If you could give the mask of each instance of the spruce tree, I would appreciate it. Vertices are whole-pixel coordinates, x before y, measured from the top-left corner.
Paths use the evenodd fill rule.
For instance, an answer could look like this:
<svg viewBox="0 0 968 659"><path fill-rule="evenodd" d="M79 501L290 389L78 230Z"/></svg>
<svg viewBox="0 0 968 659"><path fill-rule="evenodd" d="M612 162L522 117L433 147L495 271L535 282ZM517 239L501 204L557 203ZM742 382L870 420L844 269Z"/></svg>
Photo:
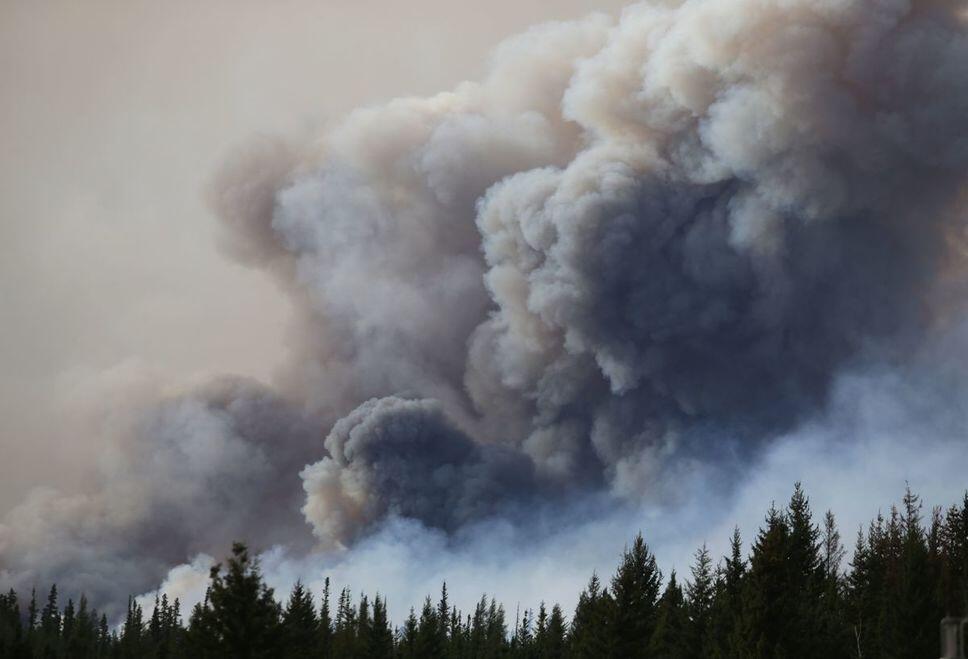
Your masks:
<svg viewBox="0 0 968 659"><path fill-rule="evenodd" d="M710 554L705 544L696 552L695 562L691 569L692 580L687 584L685 595L688 623L685 632L686 639L682 652L682 657L689 657L700 658L705 656L704 648L710 631L712 611L716 588Z"/></svg>
<svg viewBox="0 0 968 659"><path fill-rule="evenodd" d="M240 659L251 659L276 656L280 635L280 607L274 599L272 590L264 583L258 562L251 559L247 548L242 543L234 543L224 574L219 564L211 569L209 601L212 615L212 622L220 651L223 655Z"/></svg>
<svg viewBox="0 0 968 659"><path fill-rule="evenodd" d="M632 659L646 656L648 645L656 625L658 600L661 581L661 573L640 532L636 537L631 547L625 551L618 569L611 583L611 599L607 611L607 622L613 656Z"/></svg>
<svg viewBox="0 0 968 659"><path fill-rule="evenodd" d="M297 658L315 657L318 645L319 622L316 615L312 594L301 582L297 581L291 590L289 598L282 616L282 637L287 656Z"/></svg>
<svg viewBox="0 0 968 659"><path fill-rule="evenodd" d="M429 659L443 659L446 655L446 646L444 642L444 633L441 628L446 624L440 620L438 610L434 607L429 596L425 599L416 634L415 647L417 656Z"/></svg>
<svg viewBox="0 0 968 659"><path fill-rule="evenodd" d="M669 581L659 601L656 625L648 646L648 656L660 659L678 659L689 656L689 649L688 629L689 625L688 612L683 592L677 581L675 571L670 574Z"/></svg>
<svg viewBox="0 0 968 659"><path fill-rule="evenodd" d="M0 657L7 657L16 658L28 656L29 650L25 633L22 626L20 608L16 592L12 588L6 595L0 594Z"/></svg>
<svg viewBox="0 0 968 659"><path fill-rule="evenodd" d="M561 659L566 656L566 626L563 613L561 607L556 603L552 609L548 622L544 640L541 649L540 659Z"/></svg>
<svg viewBox="0 0 968 659"><path fill-rule="evenodd" d="M377 593L373 605L373 618L370 626L369 637L366 642L367 656L373 659L380 659L393 656L393 636L388 615L386 601Z"/></svg>
<svg viewBox="0 0 968 659"><path fill-rule="evenodd" d="M786 555L787 573L787 585L791 593L786 602L790 605L783 644L791 658L811 659L820 655L828 656L828 648L822 648L824 628L823 622L824 616L822 597L824 570L820 549L820 530L813 521L809 501L799 481L795 486L787 511L789 530L789 544Z"/></svg>
<svg viewBox="0 0 968 659"><path fill-rule="evenodd" d="M803 639L792 639L788 628L795 614L795 598L799 595L790 589L789 566L787 556L790 540L790 530L786 518L775 507L771 507L766 519L766 526L761 528L753 545L749 573L745 580L738 624L737 652L740 656L752 659L766 659L774 657L789 657L792 651L789 644Z"/></svg>
<svg viewBox="0 0 968 659"><path fill-rule="evenodd" d="M354 657L358 651L357 642L357 611L352 602L349 588L344 588L341 592L338 602L333 639L333 657Z"/></svg>
<svg viewBox="0 0 968 659"><path fill-rule="evenodd" d="M133 598L129 597L126 618L122 628L119 643L119 650L120 656L126 659L139 659L146 654L148 645L145 636L146 632L142 608Z"/></svg>
<svg viewBox="0 0 968 659"><path fill-rule="evenodd" d="M398 655L403 659L414 659L418 658L417 647L418 621L413 608L411 607L409 615L398 634L397 647Z"/></svg>
<svg viewBox="0 0 968 659"><path fill-rule="evenodd" d="M568 638L568 644L571 656L583 659L611 656L611 649L608 614L611 598L607 590L602 588L597 575L593 573L588 585L580 595L572 621Z"/></svg>
<svg viewBox="0 0 968 659"><path fill-rule="evenodd" d="M322 659L331 659L333 656L333 623L330 611L330 580L327 576L324 582L324 586L321 601L317 638L317 647L318 651L317 655Z"/></svg>

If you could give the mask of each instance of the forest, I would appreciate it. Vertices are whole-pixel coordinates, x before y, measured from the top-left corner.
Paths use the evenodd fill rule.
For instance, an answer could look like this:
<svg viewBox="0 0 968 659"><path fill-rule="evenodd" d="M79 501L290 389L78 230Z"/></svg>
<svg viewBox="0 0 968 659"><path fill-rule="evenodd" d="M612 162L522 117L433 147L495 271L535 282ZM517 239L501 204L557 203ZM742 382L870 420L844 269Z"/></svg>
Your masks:
<svg viewBox="0 0 968 659"><path fill-rule="evenodd" d="M606 580L592 574L573 611L566 612L555 603L535 602L536 608L511 613L495 599L483 596L472 611L461 611L449 603L446 584L397 624L389 619L385 600L380 594L355 596L350 587L331 593L328 578L322 593L312 593L299 582L281 601L264 582L258 561L238 542L225 562L212 568L206 597L183 621L178 601L161 594L149 613L129 598L125 620L113 621L93 610L84 596L62 602L55 585L42 595L11 592L0 596L0 658L309 658L556 658L560 657L789 658L925 658L938 656L940 619L946 615L965 615L968 598L968 492L958 505L925 511L919 497L908 489L902 501L858 531L852 552L845 545L831 511L816 519L799 483L785 508L772 505L746 554L738 529L732 535L729 555L716 560L704 546L696 551L688 574L663 574L642 533L625 550L613 575Z"/></svg>

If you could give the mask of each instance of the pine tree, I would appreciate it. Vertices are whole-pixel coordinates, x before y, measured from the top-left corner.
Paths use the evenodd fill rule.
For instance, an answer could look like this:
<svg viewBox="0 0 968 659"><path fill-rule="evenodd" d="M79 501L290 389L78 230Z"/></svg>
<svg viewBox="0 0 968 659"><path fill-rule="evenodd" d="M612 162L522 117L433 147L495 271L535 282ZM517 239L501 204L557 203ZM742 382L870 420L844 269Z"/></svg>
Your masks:
<svg viewBox="0 0 968 659"><path fill-rule="evenodd" d="M429 596L425 600L417 630L415 645L417 656L429 659L441 659L446 657L446 647L443 641L444 635L441 629L444 623L439 619L438 610L434 607Z"/></svg>
<svg viewBox="0 0 968 659"><path fill-rule="evenodd" d="M292 588L285 610L282 615L282 637L287 656L295 658L315 657L318 644L319 621L316 616L312 593L304 587L300 580Z"/></svg>
<svg viewBox="0 0 968 659"><path fill-rule="evenodd" d="M568 639L571 656L586 659L611 656L608 612L611 606L611 597L607 590L602 588L597 575L593 573L588 585L580 595L572 621Z"/></svg>
<svg viewBox="0 0 968 659"><path fill-rule="evenodd" d="M333 639L333 657L354 657L358 651L357 636L357 611L352 602L349 588L344 588L341 592L338 603Z"/></svg>
<svg viewBox="0 0 968 659"><path fill-rule="evenodd" d="M903 498L902 529L902 544L895 593L898 610L895 620L897 625L895 639L898 655L903 656L931 656L937 649L937 625L942 615L935 598L936 590L934 569L930 561L926 535L922 523L920 499L908 487Z"/></svg>
<svg viewBox="0 0 968 659"><path fill-rule="evenodd" d="M540 657L543 659L561 659L565 657L566 649L566 626L563 613L561 608L558 604L554 604L549 618L545 635L545 639L542 644Z"/></svg>
<svg viewBox="0 0 968 659"><path fill-rule="evenodd" d="M82 658L95 657L97 652L97 625L95 617L88 609L88 601L85 596L81 595L78 606L76 621L70 634L66 635L64 640L67 656Z"/></svg>
<svg viewBox="0 0 968 659"><path fill-rule="evenodd" d="M534 621L534 656L542 656L543 652L548 640L548 632L549 616L544 601L540 601L538 613Z"/></svg>
<svg viewBox="0 0 968 659"><path fill-rule="evenodd" d="M686 608L688 616L688 623L685 632L686 639L682 652L682 657L689 657L700 658L705 656L704 648L710 631L712 611L715 594L715 584L711 557L705 544L695 553L695 563L691 569L692 580L686 586Z"/></svg>
<svg viewBox="0 0 968 659"><path fill-rule="evenodd" d="M40 637L38 646L40 656L53 657L57 655L59 650L60 628L61 621L57 602L58 596L56 584L51 586L48 597L47 602L41 612L40 621Z"/></svg>
<svg viewBox="0 0 968 659"><path fill-rule="evenodd" d="M139 659L145 655L147 646L145 635L145 627L142 608L133 598L129 597L126 618L122 630L119 643L119 654L126 659Z"/></svg>
<svg viewBox="0 0 968 659"><path fill-rule="evenodd" d="M280 636L280 608L273 598L273 591L263 581L258 563L250 559L247 548L242 543L235 543L224 574L219 564L211 569L209 599L212 615L212 622L220 650L224 654L241 659L250 659L275 656Z"/></svg>
<svg viewBox="0 0 968 659"><path fill-rule="evenodd" d="M324 587L321 600L317 641L318 655L321 659L331 659L333 656L333 634L334 636L333 623L330 611L330 580L327 576L324 582Z"/></svg>
<svg viewBox="0 0 968 659"><path fill-rule="evenodd" d="M768 513L765 527L760 529L752 551L749 573L745 581L738 625L737 649L740 656L759 659L790 656L791 649L787 645L792 641L788 626L795 613L794 600L797 594L790 589L789 568L787 557L790 541L790 530L786 518L773 506Z"/></svg>
<svg viewBox="0 0 968 659"><path fill-rule="evenodd" d="M648 646L649 650L648 656L660 659L678 659L688 656L689 651L688 634L689 621L687 608L683 592L677 581L675 571L673 571L658 604L657 622Z"/></svg>
<svg viewBox="0 0 968 659"><path fill-rule="evenodd" d="M827 657L850 657L855 646L850 627L843 622L849 618L845 595L845 586L841 571L841 566L846 552L841 543L840 536L833 513L829 510L825 515L821 544L821 561L819 579L819 591L817 635L816 650Z"/></svg>
<svg viewBox="0 0 968 659"><path fill-rule="evenodd" d="M939 535L940 554L939 589L940 604L946 615L962 617L968 613L968 492L966 492L961 506L955 505L949 508L944 516Z"/></svg>
<svg viewBox="0 0 968 659"><path fill-rule="evenodd" d="M68 640L75 632L76 614L72 598L68 598L68 602L63 611L61 626L61 637L59 645L60 648L65 648Z"/></svg>
<svg viewBox="0 0 968 659"><path fill-rule="evenodd" d="M514 656L523 657L531 657L534 643L533 630L533 612L526 608L519 620L516 621L515 630L511 643L511 651Z"/></svg>
<svg viewBox="0 0 968 659"><path fill-rule="evenodd" d="M786 621L785 637L782 642L790 657L808 659L821 655L830 656L820 644L824 640L822 591L824 572L820 550L820 531L813 521L809 501L798 481L788 506L789 544L786 562L788 570L787 581L791 594L787 599L791 618Z"/></svg>
<svg viewBox="0 0 968 659"><path fill-rule="evenodd" d="M28 652L27 640L22 625L20 617L20 609L16 592L12 588L6 595L0 594L0 657L8 657L15 658L27 656Z"/></svg>
<svg viewBox="0 0 968 659"><path fill-rule="evenodd" d="M399 656L404 659L414 659L418 658L417 647L418 621L413 608L411 608L409 615L399 633L397 644Z"/></svg>
<svg viewBox="0 0 968 659"><path fill-rule="evenodd" d="M631 548L626 551L611 584L611 600L607 612L613 656L631 658L646 656L648 644L655 628L661 576L654 558L640 533L636 536Z"/></svg>
<svg viewBox="0 0 968 659"><path fill-rule="evenodd" d="M204 659L221 656L220 651L220 640L213 613L210 603L211 587L206 592L203 601L193 606L185 636L185 649L189 657Z"/></svg>
<svg viewBox="0 0 968 659"><path fill-rule="evenodd" d="M393 656L393 636L390 625L386 602L378 593L374 599L372 624L370 628L370 637L367 641L367 656L376 659L381 659Z"/></svg>

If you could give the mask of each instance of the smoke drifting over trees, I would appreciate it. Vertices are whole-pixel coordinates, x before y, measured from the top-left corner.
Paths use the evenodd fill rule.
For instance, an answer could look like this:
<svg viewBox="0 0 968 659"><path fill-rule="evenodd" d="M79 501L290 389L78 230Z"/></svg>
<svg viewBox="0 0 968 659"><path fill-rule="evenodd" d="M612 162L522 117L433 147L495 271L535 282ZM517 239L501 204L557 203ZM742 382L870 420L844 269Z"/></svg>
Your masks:
<svg viewBox="0 0 968 659"><path fill-rule="evenodd" d="M537 27L497 48L485 79L430 98L406 98L354 112L311 145L263 140L240 150L214 179L210 191L227 255L273 276L297 307L292 356L274 391L252 383L227 382L159 403L134 423L95 495L39 494L24 502L0 527L0 575L21 588L39 578L67 582L70 565L95 564L73 587L95 593L102 569L131 573L126 590L147 590L173 565L199 552L214 552L258 523L266 544L349 546L390 518L407 518L447 532L539 502L567 507L587 494L631 503L675 497L681 465L744 464L779 437L795 433L823 415L838 377L851 370L937 368L916 360L926 346L960 331L964 185L968 159L968 30L958 2L876 0L767 2L710 0L633 5L616 22L604 16Z"/></svg>

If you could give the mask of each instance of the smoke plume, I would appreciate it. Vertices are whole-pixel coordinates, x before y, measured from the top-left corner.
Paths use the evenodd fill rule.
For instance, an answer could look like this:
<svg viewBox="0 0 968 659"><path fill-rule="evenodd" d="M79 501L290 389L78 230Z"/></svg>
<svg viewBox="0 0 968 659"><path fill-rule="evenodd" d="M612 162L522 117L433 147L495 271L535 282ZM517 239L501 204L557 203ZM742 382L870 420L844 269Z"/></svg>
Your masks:
<svg viewBox="0 0 968 659"><path fill-rule="evenodd" d="M0 575L16 584L57 577L71 588L114 596L155 587L170 567L203 552L214 555L235 537L298 551L311 541L329 552L369 546L397 525L415 524L447 540L538 508L551 517L591 499L619 511L642 505L688 509L690 474L708 476L707 487L730 495L766 456L823 426L824 446L870 445L870 423L857 424L857 438L832 429L851 374L920 372L911 389L926 392L945 359L917 359L945 333L951 359L960 354L965 183L968 166L968 27L954 0L702 0L634 4L615 22L603 15L537 27L497 48L484 79L429 98L404 98L353 112L310 145L265 139L238 150L209 189L227 255L274 278L298 310L291 355L274 388L229 380L164 401L139 414L94 495L36 493L0 526ZM965 381L958 372L955 386L929 393L932 401L950 401Z"/></svg>

